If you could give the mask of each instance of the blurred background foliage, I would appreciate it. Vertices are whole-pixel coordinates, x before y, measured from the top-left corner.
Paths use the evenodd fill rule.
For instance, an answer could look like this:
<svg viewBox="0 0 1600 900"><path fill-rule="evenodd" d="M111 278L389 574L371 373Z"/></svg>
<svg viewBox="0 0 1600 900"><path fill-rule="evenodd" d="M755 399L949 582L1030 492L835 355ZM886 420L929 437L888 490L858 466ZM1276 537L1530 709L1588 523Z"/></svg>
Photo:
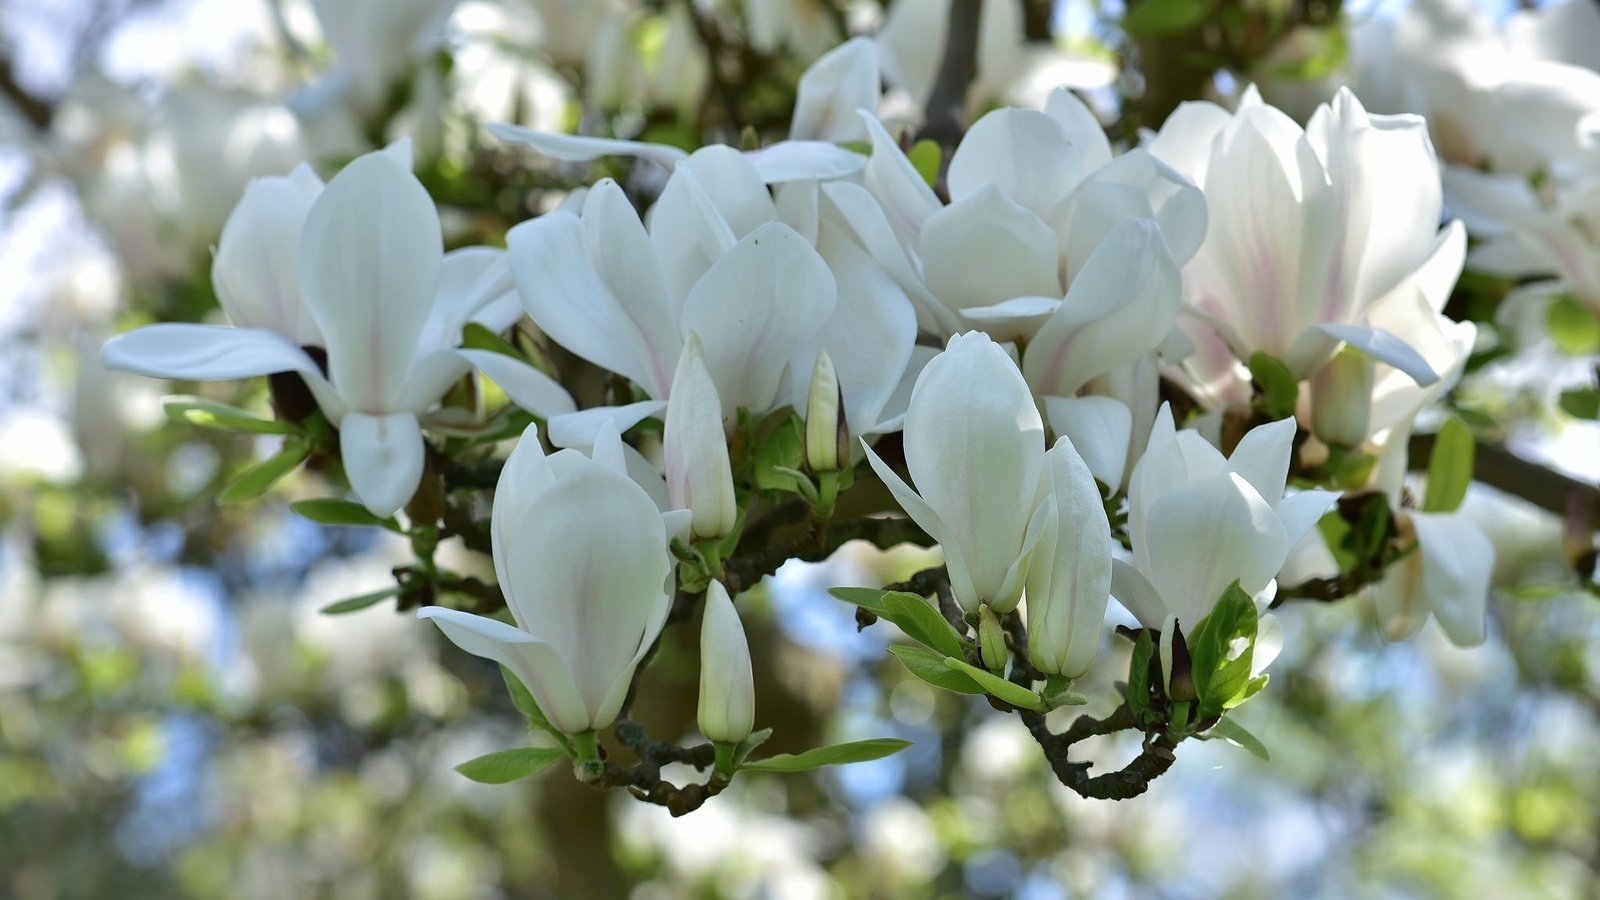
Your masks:
<svg viewBox="0 0 1600 900"><path fill-rule="evenodd" d="M583 787L561 772L501 787L469 783L452 765L526 739L495 670L382 603L334 617L320 608L385 586L410 549L390 533L315 525L288 513L289 502L330 492L315 472L299 474L254 506L217 506L212 499L232 475L273 451L272 438L220 434L164 420L159 397L176 391L265 411L263 384L164 385L105 373L96 357L104 337L144 321L215 319L208 248L245 179L314 159L322 170L401 133L417 136L421 176L441 206L452 245L490 241L588 179L588 167L538 161L487 136L487 120L671 142L755 144L781 135L803 66L845 34L872 30L886 14L880 3L800 0L604 3L551 0L366 3L377 28L366 60L337 59L310 4L293 0L0 0L0 895L11 897L886 897L1600 897L1600 603L1571 587L1559 518L1482 487L1467 502L1500 551L1489 643L1470 652L1452 648L1431 625L1408 644L1383 644L1362 601L1293 605L1281 613L1289 639L1268 691L1242 715L1273 752L1269 763L1215 742L1192 747L1147 796L1127 803L1085 802L1058 785L1018 721L910 678L883 652L888 624L862 631L825 585L895 582L922 567L926 553L848 548L826 566L789 565L745 609L757 671L758 721L775 725L774 751L884 734L915 741L901 756L810 776L750 776L688 818ZM979 66L974 107L1028 101L1064 77L1086 92L1120 139L1157 124L1176 103L1260 81L1289 109L1345 68L1351 22L1396 11L1314 0L1017 2L1015 39L1029 67ZM1564 349L1487 359L1454 399L1484 434L1525 437L1523 448L1592 478L1600 453L1595 432L1555 409L1550 391L1593 372L1589 317ZM669 630L637 709L651 732L670 738L694 730L695 628ZM1489 322L1510 284L1467 279L1456 301L1463 314ZM448 543L440 553L456 570L488 576L486 561ZM372 75L376 86L328 100L329 83ZM607 162L602 170L643 191L650 173ZM1129 649L1111 637L1100 673L1118 672ZM1137 747L1109 740L1094 757L1127 760ZM939 30L917 34L936 62Z"/></svg>

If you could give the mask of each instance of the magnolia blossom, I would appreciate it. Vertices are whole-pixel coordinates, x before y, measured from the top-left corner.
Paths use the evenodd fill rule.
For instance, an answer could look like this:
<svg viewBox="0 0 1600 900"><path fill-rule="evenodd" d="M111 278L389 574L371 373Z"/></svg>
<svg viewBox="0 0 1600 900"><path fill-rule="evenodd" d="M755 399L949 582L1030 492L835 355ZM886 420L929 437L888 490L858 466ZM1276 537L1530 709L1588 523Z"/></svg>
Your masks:
<svg viewBox="0 0 1600 900"><path fill-rule="evenodd" d="M1250 595L1266 595L1291 550L1339 496L1334 492L1311 490L1283 496L1297 426L1290 418L1251 429L1227 458L1194 430L1176 431L1169 405L1162 405L1146 451L1133 472L1128 493L1128 531L1134 562L1113 561L1112 592L1145 628L1171 633L1173 622L1189 632L1208 615L1234 580Z"/></svg>
<svg viewBox="0 0 1600 900"><path fill-rule="evenodd" d="M754 685L748 642L740 618L726 589L719 581L712 581L707 588L700 640L701 662L697 719L701 733L709 740L721 743L736 744L749 737L754 725Z"/></svg>
<svg viewBox="0 0 1600 900"><path fill-rule="evenodd" d="M1198 349L1184 364L1196 390L1213 409L1246 400L1249 380L1241 364L1258 350L1284 361L1297 378L1308 377L1345 342L1427 384L1439 377L1407 342L1409 336L1379 328L1369 319L1370 308L1439 250L1436 228L1441 206L1438 166L1422 120L1412 116L1369 116L1352 93L1342 90L1331 105L1320 106L1305 130L1249 89L1234 114L1206 102L1185 103L1168 119L1149 149L1202 186L1210 213L1210 227L1201 250L1184 268L1185 291L1195 316L1185 324Z"/></svg>
<svg viewBox="0 0 1600 900"><path fill-rule="evenodd" d="M1074 678L1087 673L1097 655L1102 625L1111 588L1112 562L1109 523L1101 495L1089 468L1067 437L1061 437L1045 455L1037 502L1055 509L1056 521L1047 524L1029 562L1026 580L1026 604L1030 660L1040 673Z"/></svg>
<svg viewBox="0 0 1600 900"><path fill-rule="evenodd" d="M574 734L607 727L615 720L638 664L657 638L671 605L669 541L685 525L683 513L661 513L648 494L628 476L619 436L613 428L598 441L593 459L570 449L546 456L531 426L506 462L496 489L491 522L492 550L497 576L515 624L441 607L425 607L418 618L431 619L462 650L506 665L525 685L555 728Z"/></svg>
<svg viewBox="0 0 1600 900"><path fill-rule="evenodd" d="M669 503L672 508L692 510L694 536L701 538L720 538L734 530L738 510L719 396L705 363L698 336L691 332L677 367L671 398L667 404L663 445Z"/></svg>
<svg viewBox="0 0 1600 900"><path fill-rule="evenodd" d="M1012 610L1021 599L1030 557L1046 526L1056 523L1056 501L1048 491L1038 503L1045 454L1043 424L1025 380L1005 351L983 333L971 332L953 337L944 352L927 364L917 381L904 422L905 457L915 491L870 449L867 460L907 514L943 547L953 593L963 608L973 613L986 603L999 615Z"/></svg>
<svg viewBox="0 0 1600 900"><path fill-rule="evenodd" d="M482 247L444 254L438 215L423 186L398 160L410 158L403 149L397 154L376 151L354 160L315 197L298 229L280 224L270 212L296 213L312 189L309 172L300 171L279 189L255 191L230 228L228 253L219 253L215 275L230 312L268 327L228 327L180 324L154 324L112 339L102 352L108 366L164 378L218 380L294 371L304 380L329 420L338 427L345 471L356 494L372 513L387 516L408 502L420 480L425 452L419 422L454 382L468 372L471 355L455 351L464 323L488 309L503 317L507 308L500 300L509 288L501 253ZM573 410L565 390L547 379L534 412L545 415ZM296 341L314 335L326 353L326 372ZM263 216L256 205L271 206Z"/></svg>

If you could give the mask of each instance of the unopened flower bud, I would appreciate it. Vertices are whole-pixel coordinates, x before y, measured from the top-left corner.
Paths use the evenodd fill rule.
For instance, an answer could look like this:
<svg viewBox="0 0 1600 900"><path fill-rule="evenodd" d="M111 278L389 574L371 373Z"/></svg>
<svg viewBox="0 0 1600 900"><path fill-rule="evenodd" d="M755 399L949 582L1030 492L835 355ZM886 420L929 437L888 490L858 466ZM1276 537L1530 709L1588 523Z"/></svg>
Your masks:
<svg viewBox="0 0 1600 900"><path fill-rule="evenodd" d="M1006 643L1004 630L992 608L985 604L980 607L979 630L979 639L980 651L984 665L989 670L997 673L1003 671L1009 658L1009 653Z"/></svg>
<svg viewBox="0 0 1600 900"><path fill-rule="evenodd" d="M663 446L669 499L673 509L691 509L693 534L698 538L720 538L732 531L737 519L737 505L728 448L722 422L720 397L707 369L698 336L691 333L677 367L666 412Z"/></svg>
<svg viewBox="0 0 1600 900"><path fill-rule="evenodd" d="M741 621L725 588L720 582L712 580L707 590L700 642L701 662L698 715L699 729L705 737L714 742L736 744L748 738L753 728L754 710L753 676L747 640Z"/></svg>
<svg viewBox="0 0 1600 900"><path fill-rule="evenodd" d="M1316 372L1311 382L1311 405L1312 431L1322 440L1335 446L1358 447L1367 439L1376 367L1372 358L1349 347L1345 347Z"/></svg>
<svg viewBox="0 0 1600 900"><path fill-rule="evenodd" d="M842 399L842 392L833 363L826 351L822 350L818 354L810 385L805 428L805 450L807 466L815 473L840 470L848 459L848 430Z"/></svg>

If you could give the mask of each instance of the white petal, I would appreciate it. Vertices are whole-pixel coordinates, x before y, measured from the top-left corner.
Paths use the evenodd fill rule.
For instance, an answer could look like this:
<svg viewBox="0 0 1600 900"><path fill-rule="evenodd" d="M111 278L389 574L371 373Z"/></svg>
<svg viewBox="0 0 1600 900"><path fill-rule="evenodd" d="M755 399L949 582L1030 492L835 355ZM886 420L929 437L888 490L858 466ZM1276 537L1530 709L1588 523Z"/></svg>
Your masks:
<svg viewBox="0 0 1600 900"><path fill-rule="evenodd" d="M922 230L920 246L927 286L941 302L952 308L980 307L1022 296L1056 296L1062 291L1057 272L1057 237L1038 217L1002 194L993 184L986 184L928 218Z"/></svg>
<svg viewBox="0 0 1600 900"><path fill-rule="evenodd" d="M900 243L884 209L871 193L859 185L843 182L834 182L821 185L822 194L828 201L832 216L849 229L852 236L890 275L914 303L921 328L937 334L948 334L959 330L960 322L955 312L934 298L924 285L920 272L920 264L908 248Z"/></svg>
<svg viewBox="0 0 1600 900"><path fill-rule="evenodd" d="M1351 324L1325 324L1320 326L1321 332L1345 342L1378 360L1387 363L1411 376L1421 386L1431 385L1439 380L1439 374L1432 369L1417 350L1400 337L1381 328Z"/></svg>
<svg viewBox="0 0 1600 900"><path fill-rule="evenodd" d="M170 323L160 323L139 328L112 338L102 350L102 360L107 367L153 377L201 381L238 379L291 371L320 378L321 374L315 362L302 350L277 332L263 329Z"/></svg>
<svg viewBox="0 0 1600 900"><path fill-rule="evenodd" d="M379 416L350 411L344 416L339 429L342 461L353 491L369 511L380 517L389 516L405 505L416 491L422 475L424 460L424 443L416 416L410 413L397 413Z"/></svg>
<svg viewBox="0 0 1600 900"><path fill-rule="evenodd" d="M765 184L772 184L801 180L838 178L850 175L862 169L867 161L865 156L832 143L812 140L787 140L745 153L745 157Z"/></svg>
<svg viewBox="0 0 1600 900"><path fill-rule="evenodd" d="M519 294L534 322L557 343L588 361L632 380L653 397L665 397L670 385L671 367L676 363L676 352L665 358L597 276L585 256L582 221L573 214L556 211L517 225L507 235L511 263Z"/></svg>
<svg viewBox="0 0 1600 900"><path fill-rule="evenodd" d="M1069 142L1081 151L1085 171L1092 171L1112 161L1112 151L1103 127L1092 111L1070 90L1063 86L1054 89L1047 98L1044 109L1045 114L1057 122Z"/></svg>
<svg viewBox="0 0 1600 900"><path fill-rule="evenodd" d="M713 265L689 295L681 322L682 334L697 333L703 343L707 367L721 397L724 421L731 421L740 406L759 416L773 408L785 365L797 347L815 333L833 312L837 291L835 281L821 257L800 235L781 223L771 222L756 229Z"/></svg>
<svg viewBox="0 0 1600 900"><path fill-rule="evenodd" d="M862 439L861 443L870 466L909 518L936 542L942 545L953 593L968 611L977 611L976 592L972 585L971 575L960 547L946 544L947 527L937 512L886 463Z"/></svg>
<svg viewBox="0 0 1600 900"><path fill-rule="evenodd" d="M914 389L904 425L906 465L922 497L949 529L941 543L956 546L971 571L976 595L960 599L971 608L1000 596L1007 572L1020 555L1044 457L1043 424L1027 386L1008 354L984 334L974 332L953 337L945 351L925 367Z"/></svg>
<svg viewBox="0 0 1600 900"><path fill-rule="evenodd" d="M861 117L867 128L872 145L872 154L864 170L863 180L866 187L879 201L897 238L904 245L916 247L923 223L943 206L938 198L876 118L862 112Z"/></svg>
<svg viewBox="0 0 1600 900"><path fill-rule="evenodd" d="M303 229L299 254L301 287L305 301L327 342L330 380L343 398L357 410L378 414L395 408L401 396L420 336L435 301L443 255L442 233L436 209L421 182L380 151L356 159L331 180L310 211Z"/></svg>
<svg viewBox="0 0 1600 900"><path fill-rule="evenodd" d="M1153 570L1146 573L1178 620L1190 629L1212 610L1228 586L1237 579L1248 593L1258 592L1275 576L1289 550L1283 529L1269 505L1236 473L1223 473L1184 485L1157 498L1150 508L1145 533L1148 555Z"/></svg>
<svg viewBox="0 0 1600 900"><path fill-rule="evenodd" d="M605 138L542 132L511 124L493 123L487 126L488 130L501 140L531 146L545 156L565 161L588 161L614 155L639 157L670 169L689 156L686 152L670 145Z"/></svg>
<svg viewBox="0 0 1600 900"><path fill-rule="evenodd" d="M457 347L461 341L463 328L491 303L507 299L515 309L498 313L503 322L497 322L489 329L499 334L520 318L521 308L515 296L515 284L504 250L485 246L461 247L445 255L441 268L438 290L433 308L419 340L421 352Z"/></svg>
<svg viewBox="0 0 1600 900"><path fill-rule="evenodd" d="M1150 353L1162 342L1175 319L1181 299L1182 283L1179 271L1152 221L1131 218L1118 225L1102 242L1073 281L1062 304L1040 330L1026 350L1023 366L1029 384L1042 395L1073 396L1087 381Z"/></svg>
<svg viewBox="0 0 1600 900"><path fill-rule="evenodd" d="M828 52L811 64L798 81L794 112L791 120L790 135L793 139L845 142L866 140L866 131L855 111L859 109L876 110L881 93L881 80L876 47L869 38L857 37Z"/></svg>
<svg viewBox="0 0 1600 900"><path fill-rule="evenodd" d="M675 313L681 315L682 307L694 285L712 264L736 244L738 237L722 213L696 177L692 168L686 165L675 170L650 212L650 240L656 251Z"/></svg>
<svg viewBox="0 0 1600 900"><path fill-rule="evenodd" d="M1476 646L1484 641L1486 634L1486 605L1495 558L1494 545L1474 522L1462 515L1413 512L1411 517L1418 543L1417 553L1421 558L1423 599L1451 641L1459 646Z"/></svg>
<svg viewBox="0 0 1600 900"><path fill-rule="evenodd" d="M500 621L444 607L430 606L418 610L418 618L433 621L452 643L466 652L504 664L527 686L541 710L556 728L568 734L590 730L591 718L563 661L552 647L527 633Z"/></svg>
<svg viewBox="0 0 1600 900"><path fill-rule="evenodd" d="M1170 615L1166 604L1150 583L1135 567L1120 559L1112 559L1111 594L1147 629L1159 629Z"/></svg>
<svg viewBox="0 0 1600 900"><path fill-rule="evenodd" d="M299 237L306 217L322 186L320 181L283 176L254 179L228 218L218 242L211 271L219 302L235 326L271 329L300 345L322 345L321 334L302 302L298 276Z"/></svg>
<svg viewBox="0 0 1600 900"><path fill-rule="evenodd" d="M969 129L950 159L948 177L951 199L957 202L989 184L1042 219L1084 178L1086 149L1072 144L1059 122L1045 113L1030 109L1004 108L987 113Z"/></svg>
<svg viewBox="0 0 1600 900"><path fill-rule="evenodd" d="M1027 589L1029 644L1034 664L1043 672L1076 677L1088 671L1097 653L1107 601L1111 592L1112 567L1110 530L1101 495L1089 468L1065 436L1047 454L1041 487L1053 500L1057 518L1054 526L1040 544L1028 566Z"/></svg>
<svg viewBox="0 0 1600 900"><path fill-rule="evenodd" d="M1312 489L1301 491L1286 497L1277 505L1277 514L1283 526L1286 539L1292 548L1311 535L1317 523L1339 498L1339 492Z"/></svg>
<svg viewBox="0 0 1600 900"><path fill-rule="evenodd" d="M531 365L500 353L482 350L460 350L454 352L500 387L517 406L542 419L547 419L576 412L576 404L570 395L557 381Z"/></svg>
<svg viewBox="0 0 1600 900"><path fill-rule="evenodd" d="M693 527L696 537L718 538L731 533L737 516L737 504L720 400L702 355L698 337L691 333L678 366L666 412L663 446L669 501L674 508L690 508L694 513Z"/></svg>
<svg viewBox="0 0 1600 900"><path fill-rule="evenodd" d="M627 320L637 331L648 349L651 374L675 363L681 345L677 328L677 307L668 297L664 275L649 237L633 206L614 180L604 179L591 188L583 210L584 246L590 265L614 298Z"/></svg>
<svg viewBox="0 0 1600 900"><path fill-rule="evenodd" d="M620 433L625 432L647 418L659 415L666 407L666 401L640 401L620 406L594 407L553 417L548 422L546 430L548 437L553 446L589 451L608 422Z"/></svg>
<svg viewBox="0 0 1600 900"><path fill-rule="evenodd" d="M746 156L726 145L712 144L699 149L684 163L738 238L742 238L759 226L775 219L776 209L761 173Z"/></svg>
<svg viewBox="0 0 1600 900"><path fill-rule="evenodd" d="M1057 435L1069 438L1075 450L1080 452L1089 472L1113 493L1121 486L1132 434L1132 413L1125 404L1115 398L1091 395L1080 397L1045 397L1044 402L1050 427Z"/></svg>
<svg viewBox="0 0 1600 900"><path fill-rule="evenodd" d="M706 593L700 641L700 673L697 717L700 730L707 739L723 743L736 743L750 736L754 720L754 687L749 648L744 629L728 593L720 582L712 581Z"/></svg>
<svg viewBox="0 0 1600 900"><path fill-rule="evenodd" d="M1254 427L1242 437L1228 460L1228 468L1244 477L1262 498L1275 507L1283 494L1289 471L1294 440L1298 430L1295 419L1291 417L1267 423Z"/></svg>

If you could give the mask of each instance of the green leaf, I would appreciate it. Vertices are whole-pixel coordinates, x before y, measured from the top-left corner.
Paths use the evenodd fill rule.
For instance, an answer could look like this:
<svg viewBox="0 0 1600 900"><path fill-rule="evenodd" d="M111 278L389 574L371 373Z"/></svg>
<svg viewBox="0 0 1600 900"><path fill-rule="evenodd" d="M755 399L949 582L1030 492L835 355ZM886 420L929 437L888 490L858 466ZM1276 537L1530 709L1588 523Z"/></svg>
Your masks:
<svg viewBox="0 0 1600 900"><path fill-rule="evenodd" d="M298 501L290 504L291 510L305 518L320 524L346 526L377 526L399 533L405 532L393 517L381 518L373 514L360 504L346 500L329 498Z"/></svg>
<svg viewBox="0 0 1600 900"><path fill-rule="evenodd" d="M462 337L462 348L484 350L507 356L522 361L526 361L522 354L508 341L479 323L471 322L464 327Z"/></svg>
<svg viewBox="0 0 1600 900"><path fill-rule="evenodd" d="M945 657L945 665L951 669L968 675L989 694L1016 707L1039 711L1044 709L1045 705L1037 693L1011 682L1006 679L953 657Z"/></svg>
<svg viewBox="0 0 1600 900"><path fill-rule="evenodd" d="M246 470L226 486L218 497L218 502L224 504L239 503L255 499L263 494L274 484L295 469L309 454L310 448L304 441L290 439L277 454Z"/></svg>
<svg viewBox="0 0 1600 900"><path fill-rule="evenodd" d="M941 160L941 149L937 142L925 138L913 145L907 153L908 159L927 184L932 187L937 181Z"/></svg>
<svg viewBox="0 0 1600 900"><path fill-rule="evenodd" d="M902 629L907 635L945 656L960 656L964 654L964 647L961 639L947 620L921 596L905 592L891 592L884 597L889 619Z"/></svg>
<svg viewBox="0 0 1600 900"><path fill-rule="evenodd" d="M1298 383L1286 365L1281 361L1259 350L1251 356L1248 363L1254 385L1259 394L1256 400L1257 407L1270 418L1275 420L1293 416L1296 407L1298 394Z"/></svg>
<svg viewBox="0 0 1600 900"><path fill-rule="evenodd" d="M1593 388L1577 388L1562 391L1559 398L1559 406L1567 414L1575 418L1589 420L1600 419L1600 390Z"/></svg>
<svg viewBox="0 0 1600 900"><path fill-rule="evenodd" d="M750 753L766 742L773 733L772 728L768 727L753 732L743 741L734 748L734 764L736 768L743 763Z"/></svg>
<svg viewBox="0 0 1600 900"><path fill-rule="evenodd" d="M1429 462L1426 492L1421 509L1425 512L1451 512L1459 507L1471 482L1474 460L1474 444L1470 428L1453 416L1444 422L1437 436Z"/></svg>
<svg viewBox="0 0 1600 900"><path fill-rule="evenodd" d="M1225 718L1218 721L1209 731L1210 736L1223 739L1229 743L1244 749L1263 761L1270 761L1270 755L1265 745L1255 736L1243 727L1230 719Z"/></svg>
<svg viewBox="0 0 1600 900"><path fill-rule="evenodd" d="M963 673L947 667L944 661L945 657L921 647L906 645L891 645L888 649L905 667L914 676L934 686L959 693L974 694L986 693L984 689Z"/></svg>
<svg viewBox="0 0 1600 900"><path fill-rule="evenodd" d="M755 456L754 480L758 489L794 492L798 491L796 475L784 470L800 470L804 464L804 442L803 421L799 416L790 414L766 439L760 446Z"/></svg>
<svg viewBox="0 0 1600 900"><path fill-rule="evenodd" d="M1186 640L1191 659L1191 670L1202 719L1220 713L1227 703L1248 688L1255 639L1258 626L1258 614L1253 600L1234 582L1225 592L1212 612L1200 622ZM1241 654L1230 659L1233 642L1241 637L1249 642Z"/></svg>
<svg viewBox="0 0 1600 900"><path fill-rule="evenodd" d="M1546 310L1546 327L1554 343L1564 352L1571 355L1585 355L1600 350L1600 318L1580 302L1570 296L1562 296L1555 299Z"/></svg>
<svg viewBox="0 0 1600 900"><path fill-rule="evenodd" d="M882 618L889 618L890 613L883 599L891 592L876 588L856 587L837 587L829 589L829 593L836 598L866 610Z"/></svg>
<svg viewBox="0 0 1600 900"><path fill-rule="evenodd" d="M531 725L564 739L563 735L551 724L528 689L509 668L502 664L499 668L515 706L529 721Z"/></svg>
<svg viewBox="0 0 1600 900"><path fill-rule="evenodd" d="M1141 719L1143 713L1148 707L1150 663L1154 655L1154 644L1149 629L1140 629L1131 655L1127 683L1127 703L1136 720Z"/></svg>
<svg viewBox="0 0 1600 900"><path fill-rule="evenodd" d="M535 748L531 747L505 750L487 754L456 766L455 770L473 781L489 784L502 784L540 773L565 756L565 752L559 748Z"/></svg>
<svg viewBox="0 0 1600 900"><path fill-rule="evenodd" d="M290 423L271 419L261 418L245 410L225 404L187 397L175 397L166 399L164 406L165 413L171 421L224 431L260 434L295 434L300 430Z"/></svg>
<svg viewBox="0 0 1600 900"><path fill-rule="evenodd" d="M357 611L371 606L383 600L397 595L400 591L400 587L397 586L341 600L324 607L319 611L325 615L338 615Z"/></svg>
<svg viewBox="0 0 1600 900"><path fill-rule="evenodd" d="M1122 21L1122 28L1131 36L1153 36L1177 34L1188 30L1200 24L1208 14L1211 4L1202 0L1138 0L1130 5Z"/></svg>
<svg viewBox="0 0 1600 900"><path fill-rule="evenodd" d="M763 759L744 763L740 770L775 772L792 772L805 771L827 766L876 760L892 755L911 745L909 741L889 738L876 738L816 748L799 754L781 754Z"/></svg>
<svg viewBox="0 0 1600 900"><path fill-rule="evenodd" d="M1244 689L1223 704L1224 709L1232 709L1241 705L1259 693L1266 687L1270 679L1270 675L1264 673L1249 680Z"/></svg>

